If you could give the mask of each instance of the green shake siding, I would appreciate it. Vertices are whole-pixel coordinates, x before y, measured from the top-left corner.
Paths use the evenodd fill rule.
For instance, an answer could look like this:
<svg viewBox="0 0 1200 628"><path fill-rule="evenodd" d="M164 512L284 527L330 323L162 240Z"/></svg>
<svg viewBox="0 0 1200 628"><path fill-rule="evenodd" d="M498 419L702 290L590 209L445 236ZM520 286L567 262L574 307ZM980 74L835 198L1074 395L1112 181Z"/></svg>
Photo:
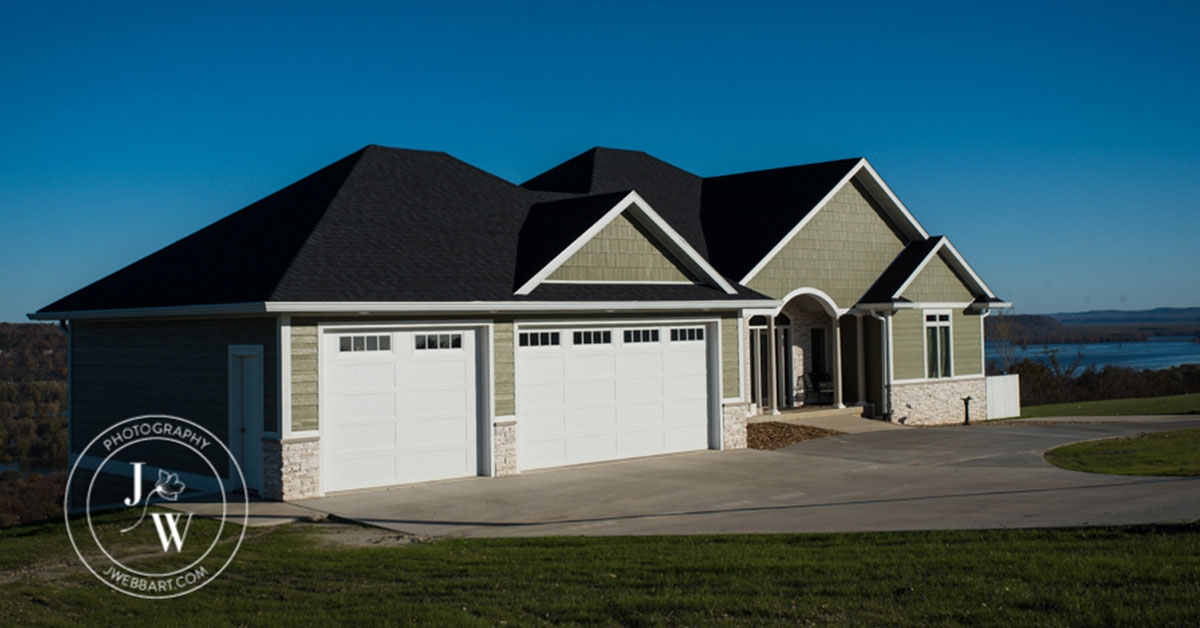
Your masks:
<svg viewBox="0 0 1200 628"><path fill-rule="evenodd" d="M549 276L549 280L600 281L667 281L690 282L694 279L678 266L666 252L658 246L645 231L622 214L606 226Z"/></svg>
<svg viewBox="0 0 1200 628"><path fill-rule="evenodd" d="M839 307L852 307L891 263L906 245L856 182L841 189L812 219L749 283L749 287L775 298L782 298L797 288L806 286L824 290Z"/></svg>
<svg viewBox="0 0 1200 628"><path fill-rule="evenodd" d="M291 334L292 431L318 430L318 334L316 325L291 325Z"/></svg>
<svg viewBox="0 0 1200 628"><path fill-rule="evenodd" d="M927 264L904 292L902 296L916 303L967 303L974 300L974 296L953 271L939 255Z"/></svg>

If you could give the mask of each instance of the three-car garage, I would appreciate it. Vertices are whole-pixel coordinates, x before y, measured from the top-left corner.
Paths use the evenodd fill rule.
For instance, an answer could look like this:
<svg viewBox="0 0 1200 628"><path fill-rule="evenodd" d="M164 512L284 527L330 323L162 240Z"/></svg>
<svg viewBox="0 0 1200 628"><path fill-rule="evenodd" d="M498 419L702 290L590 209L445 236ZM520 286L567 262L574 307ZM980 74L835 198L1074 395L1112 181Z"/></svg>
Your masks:
<svg viewBox="0 0 1200 628"><path fill-rule="evenodd" d="M478 475L492 475L493 429L494 414L495 369L510 359L515 400L516 462L521 471L719 447L716 390L720 390L713 364L717 349L711 322L648 322L594 325L550 323L512 323L511 341L496 343L495 325L323 327L320 342L320 470L322 493Z"/></svg>

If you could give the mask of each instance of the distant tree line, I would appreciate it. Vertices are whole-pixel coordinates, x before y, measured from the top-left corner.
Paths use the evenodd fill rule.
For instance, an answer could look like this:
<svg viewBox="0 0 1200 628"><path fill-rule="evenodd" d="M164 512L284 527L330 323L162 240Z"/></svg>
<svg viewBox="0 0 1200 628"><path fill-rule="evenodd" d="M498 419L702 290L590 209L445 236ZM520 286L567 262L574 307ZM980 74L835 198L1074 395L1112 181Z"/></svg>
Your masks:
<svg viewBox="0 0 1200 628"><path fill-rule="evenodd" d="M1123 323L1077 323L1065 324L1050 316L1010 314L988 317L985 321L987 339L1008 342L1015 346L1026 347L1030 345L1098 343L1105 342L1143 342L1154 336L1171 336L1200 337L1200 324L1194 321Z"/></svg>
<svg viewBox="0 0 1200 628"><path fill-rule="evenodd" d="M1014 363L1006 372L1020 375L1020 401L1023 406L1114 399L1164 396L1200 393L1200 365L1192 364L1157 370L1139 370L1128 367L1108 365L1098 370L1094 365L1079 372L1080 361L1076 359L1065 365L1056 355L1050 352L1043 360L1025 359ZM1003 373L998 362L989 362L989 374Z"/></svg>
<svg viewBox="0 0 1200 628"><path fill-rule="evenodd" d="M68 454L65 411L67 407L67 336L59 326L51 324L24 324L0 323L0 461L33 460L66 462Z"/></svg>
<svg viewBox="0 0 1200 628"><path fill-rule="evenodd" d="M67 367L67 336L57 325L0 323L0 462L20 461L66 464L69 454L65 412L68 406ZM25 524L60 516L66 477L64 473L45 475L23 473L13 470L0 473L0 527Z"/></svg>

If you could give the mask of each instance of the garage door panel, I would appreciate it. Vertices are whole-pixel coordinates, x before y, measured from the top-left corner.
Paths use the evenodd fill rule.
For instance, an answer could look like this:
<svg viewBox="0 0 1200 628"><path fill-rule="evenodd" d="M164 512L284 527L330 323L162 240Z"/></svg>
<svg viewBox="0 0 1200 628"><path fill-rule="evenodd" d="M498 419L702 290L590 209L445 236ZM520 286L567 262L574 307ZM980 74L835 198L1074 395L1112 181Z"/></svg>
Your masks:
<svg viewBox="0 0 1200 628"><path fill-rule="evenodd" d="M614 459L618 457L617 434L608 434L581 434L566 441L565 454L567 461L584 460L593 461ZM565 465L572 462L564 462Z"/></svg>
<svg viewBox="0 0 1200 628"><path fill-rule="evenodd" d="M618 355L617 370L618 376L625 377L644 375L656 376L663 372L663 357L659 351L648 350L638 346L636 350L626 348L626 352ZM653 345L656 349L659 345Z"/></svg>
<svg viewBox="0 0 1200 628"><path fill-rule="evenodd" d="M705 380L701 377L690 375L678 375L665 377L663 381L663 393L665 398L670 401L684 401L696 399L696 388L705 386Z"/></svg>
<svg viewBox="0 0 1200 628"><path fill-rule="evenodd" d="M571 407L600 403L605 404L614 404L617 400L617 382L611 379L598 381L575 381L565 385L565 403Z"/></svg>
<svg viewBox="0 0 1200 628"><path fill-rule="evenodd" d="M565 414L560 408L522 413L518 429L518 439L522 431L526 431L530 434L536 434L544 438L548 437L561 436L565 430Z"/></svg>
<svg viewBox="0 0 1200 628"><path fill-rule="evenodd" d="M530 383L541 382L562 382L564 370L564 359L559 351L543 348L533 349L541 355L526 355L526 359L521 362L520 373L522 380ZM553 353L545 353L549 351Z"/></svg>
<svg viewBox="0 0 1200 628"><path fill-rule="evenodd" d="M621 404L617 409L618 428L622 431L640 430L648 428L661 429L664 422L664 405L661 400Z"/></svg>
<svg viewBox="0 0 1200 628"><path fill-rule="evenodd" d="M339 364L332 377L332 384L336 390L345 392L395 387L395 365L387 362L363 362L347 360Z"/></svg>
<svg viewBox="0 0 1200 628"><path fill-rule="evenodd" d="M561 409L565 402L565 391L562 382L552 383L528 384L521 390L523 408L530 412L537 412L544 409Z"/></svg>
<svg viewBox="0 0 1200 628"><path fill-rule="evenodd" d="M650 401L660 401L663 397L664 382L661 377L639 377L622 379L618 385L618 396L621 403L631 403L635 404Z"/></svg>
<svg viewBox="0 0 1200 628"><path fill-rule="evenodd" d="M396 425L391 422L372 421L368 422L359 422L346 424L328 436L331 445L344 456L364 452L378 451L394 447L396 440Z"/></svg>
<svg viewBox="0 0 1200 628"><path fill-rule="evenodd" d="M611 405L582 407L573 409L569 414L564 415L564 433L583 433L600 431L608 433L615 433L618 423L616 406Z"/></svg>
<svg viewBox="0 0 1200 628"><path fill-rule="evenodd" d="M443 388L441 389L414 390L412 394L414 405L411 415L415 418L428 417L455 417L461 420L462 415L468 411L468 400L460 388Z"/></svg>
<svg viewBox="0 0 1200 628"><path fill-rule="evenodd" d="M663 372L679 375L694 375L700 377L704 377L707 371L707 367L704 357L704 352L702 349L698 351L694 350L674 351L666 354L663 358Z"/></svg>
<svg viewBox="0 0 1200 628"><path fill-rule="evenodd" d="M458 355L452 359L418 360L416 366L413 370L414 384L418 386L427 385L456 385L461 386L466 384L473 379L473 373L469 373L464 356Z"/></svg>
<svg viewBox="0 0 1200 628"><path fill-rule="evenodd" d="M667 448L665 435L661 429L650 429L634 430L630 429L622 432L620 436L620 449L621 457L637 457L654 455L663 453Z"/></svg>
<svg viewBox="0 0 1200 628"><path fill-rule="evenodd" d="M588 347L575 348L570 360L565 363L565 378L559 377L567 380L611 378L616 375L617 362L611 346L592 346Z"/></svg>
<svg viewBox="0 0 1200 628"><path fill-rule="evenodd" d="M332 406L333 411L337 413L342 421L352 421L384 417L394 417L396 412L396 393L390 392L363 393L352 395L341 394L336 397Z"/></svg>

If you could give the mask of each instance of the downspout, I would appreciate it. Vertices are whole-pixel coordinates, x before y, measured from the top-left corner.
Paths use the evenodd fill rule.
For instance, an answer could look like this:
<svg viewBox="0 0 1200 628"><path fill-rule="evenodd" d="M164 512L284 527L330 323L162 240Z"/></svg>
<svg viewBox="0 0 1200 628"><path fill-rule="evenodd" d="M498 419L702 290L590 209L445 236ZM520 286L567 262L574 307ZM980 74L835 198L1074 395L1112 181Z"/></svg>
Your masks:
<svg viewBox="0 0 1200 628"><path fill-rule="evenodd" d="M986 337L985 328L986 326L984 321L991 313L991 309L985 308L981 311L980 322L981 364L981 372L986 378L987 374L986 347Z"/></svg>
<svg viewBox="0 0 1200 628"><path fill-rule="evenodd" d="M877 310L869 310L871 316L881 322L881 331L880 331L882 350L881 381L881 393L882 407L880 413L883 416L890 416L890 397L889 393L891 381L890 364L890 342L888 320L890 313L887 317L881 316Z"/></svg>

